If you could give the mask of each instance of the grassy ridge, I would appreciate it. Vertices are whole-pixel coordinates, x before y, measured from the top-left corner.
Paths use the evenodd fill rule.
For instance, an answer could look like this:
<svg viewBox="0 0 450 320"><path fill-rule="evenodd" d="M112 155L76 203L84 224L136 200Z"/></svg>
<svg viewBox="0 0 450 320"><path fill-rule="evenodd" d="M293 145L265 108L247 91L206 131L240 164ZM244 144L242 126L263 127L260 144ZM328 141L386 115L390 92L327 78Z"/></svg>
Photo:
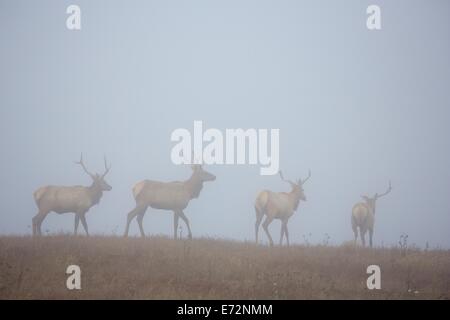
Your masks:
<svg viewBox="0 0 450 320"><path fill-rule="evenodd" d="M152 237L146 239L96 236L90 237L60 236L35 237L0 236L0 299L7 299L178 299L417 299L450 299L450 252L443 250L428 251L393 249L365 249L348 246L333 247L327 246L298 246L269 248L248 243L210 239L181 240L177 241L162 237ZM67 277L65 270L70 263L81 266L81 290L68 291L65 284ZM366 285L366 267L375 263L381 267L381 290L367 290Z"/></svg>

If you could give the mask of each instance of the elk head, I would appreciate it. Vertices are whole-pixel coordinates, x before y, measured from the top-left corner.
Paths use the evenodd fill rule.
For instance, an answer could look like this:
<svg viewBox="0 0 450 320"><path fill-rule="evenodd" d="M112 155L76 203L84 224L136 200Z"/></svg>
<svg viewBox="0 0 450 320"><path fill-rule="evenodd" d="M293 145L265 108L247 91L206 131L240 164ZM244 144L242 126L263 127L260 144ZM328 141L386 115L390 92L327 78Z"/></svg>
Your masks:
<svg viewBox="0 0 450 320"><path fill-rule="evenodd" d="M288 180L284 179L283 175L281 170L280 169L279 174L282 180L288 182L291 186L294 193L298 195L299 200L307 201L306 200L306 195L305 197L303 186L306 181L311 177L311 171L309 170L308 176L304 179L303 180L300 178L296 181L298 182L293 182L290 180Z"/></svg>
<svg viewBox="0 0 450 320"><path fill-rule="evenodd" d="M207 181L214 181L216 178L216 176L204 170L200 164L194 164L190 166L192 167L193 173L190 179L189 178L190 183L193 183L192 188L192 197L197 199L203 187L203 183Z"/></svg>
<svg viewBox="0 0 450 320"><path fill-rule="evenodd" d="M391 185L391 181L389 181L389 185L387 191L381 194L375 193L376 194L372 197L371 197L364 195L360 196L365 200L367 206L372 210L373 214L375 214L376 205L376 201L380 198L386 195L391 192L392 188Z"/></svg>
<svg viewBox="0 0 450 320"><path fill-rule="evenodd" d="M104 162L105 170L103 174L97 174L99 173L94 174L88 171L83 161L83 156L81 153L80 161L74 163L81 165L81 166L85 172L86 173L90 176L93 181L93 186L101 190L102 191L109 191L113 188L106 182L105 178L110 169L110 165L108 168L106 157L104 158Z"/></svg>
<svg viewBox="0 0 450 320"><path fill-rule="evenodd" d="M197 158L196 160L198 161L194 161L191 167L193 171L193 175L202 183L208 181L214 181L216 178L216 176L210 173L203 169L201 163L200 165ZM191 159L194 160L194 153L195 152L191 151Z"/></svg>
<svg viewBox="0 0 450 320"><path fill-rule="evenodd" d="M216 178L216 176L210 173L203 169L201 165L197 164L195 164L191 166L191 167L195 176L202 182L210 181L214 181Z"/></svg>

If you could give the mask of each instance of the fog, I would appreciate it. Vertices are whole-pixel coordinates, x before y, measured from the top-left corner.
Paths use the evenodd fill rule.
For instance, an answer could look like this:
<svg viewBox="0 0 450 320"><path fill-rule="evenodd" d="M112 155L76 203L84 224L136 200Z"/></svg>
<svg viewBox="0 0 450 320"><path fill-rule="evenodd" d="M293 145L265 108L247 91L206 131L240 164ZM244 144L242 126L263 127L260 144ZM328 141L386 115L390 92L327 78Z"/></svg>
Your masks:
<svg viewBox="0 0 450 320"><path fill-rule="evenodd" d="M88 170L102 172L104 154L113 167L105 180L113 187L86 215L91 234L123 234L127 213L135 206L131 189L136 182L145 179L166 181L187 179L191 173L189 165L172 165L170 154L174 143L169 138L177 127L192 131L194 120L202 120L205 128L280 129L280 167L287 179L305 178L310 168L312 175L304 187L307 199L289 221L290 243L321 243L328 233L332 245L353 239L350 218L352 206L365 194L384 193L391 179L393 191L377 202L374 245L395 245L402 234L409 234L408 242L420 245L450 247L450 126L450 62L450 3L444 0L426 1L225 1L24 1L0 0L0 141L1 155L0 178L0 234L31 234L31 219L38 212L31 193L42 185L90 185L90 179L75 162L82 151ZM191 201L185 212L190 221L194 237L215 237L253 241L255 216L253 204L259 190L289 191L290 187L277 176L261 176L259 165L210 165L203 168L217 176L216 181L205 183L199 198ZM147 235L172 235L172 212L149 209L143 221ZM50 213L44 222L43 232L73 232L74 215ZM373 2L381 6L382 30L370 31L366 28L366 7ZM72 32L66 28L66 7L74 3L80 6L82 30ZM275 220L269 228L275 240L279 238L280 222ZM137 223L132 221L130 235L138 235ZM267 239L261 231L261 239L266 243Z"/></svg>

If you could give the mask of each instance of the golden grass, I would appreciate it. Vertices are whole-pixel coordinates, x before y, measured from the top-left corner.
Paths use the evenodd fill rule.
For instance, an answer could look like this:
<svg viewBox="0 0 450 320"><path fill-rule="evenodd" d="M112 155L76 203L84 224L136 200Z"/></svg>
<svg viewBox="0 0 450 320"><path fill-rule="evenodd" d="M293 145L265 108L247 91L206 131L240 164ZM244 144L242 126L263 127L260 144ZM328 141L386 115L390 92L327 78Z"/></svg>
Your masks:
<svg viewBox="0 0 450 320"><path fill-rule="evenodd" d="M30 237L8 236L0 237L0 299L7 299L446 299L450 298L450 252L445 250L422 251L417 249L405 251L398 248L386 249L364 249L346 245L338 247L318 246L265 247L247 243L214 239L174 240L163 237L152 237L146 239L96 236L92 237L59 236ZM82 289L70 291L65 286L67 276L64 271L70 263L80 265L82 272L81 281ZM367 290L366 285L366 267L374 263L381 267L382 277L382 290Z"/></svg>

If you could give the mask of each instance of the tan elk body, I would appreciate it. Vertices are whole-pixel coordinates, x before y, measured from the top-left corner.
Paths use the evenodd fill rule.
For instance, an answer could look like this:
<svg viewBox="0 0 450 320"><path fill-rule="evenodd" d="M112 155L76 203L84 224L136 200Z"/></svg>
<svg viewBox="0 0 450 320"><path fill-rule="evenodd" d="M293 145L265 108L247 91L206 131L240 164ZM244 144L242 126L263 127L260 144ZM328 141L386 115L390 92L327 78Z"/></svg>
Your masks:
<svg viewBox="0 0 450 320"><path fill-rule="evenodd" d="M297 209L299 204L300 200L306 201L306 198L304 194L303 185L311 176L311 172L310 171L308 177L303 180L299 179L297 183L284 179L280 170L280 175L281 179L288 182L292 188L290 192L273 192L268 190L264 190L259 193L256 199L255 204L256 219L255 226L255 233L256 243L258 243L258 233L260 225L265 214L266 217L263 223L263 228L269 240L270 245L273 246L273 241L268 229L269 225L274 219L278 219L282 222L280 238L280 245L282 245L283 237L285 234L287 243L289 246L289 236L287 224L289 219Z"/></svg>
<svg viewBox="0 0 450 320"><path fill-rule="evenodd" d="M74 232L76 235L80 219L87 235L89 235L88 228L85 215L91 207L99 203L104 191L108 191L112 189L111 187L104 179L109 170L105 161L105 171L102 175L89 173L84 164L82 155L80 161L76 163L80 164L84 170L92 179L92 184L89 186L47 186L41 187L35 191L33 195L39 211L37 215L33 217L32 222L34 235L41 235L41 225L48 213L53 212L60 214L67 213L75 213L75 219Z"/></svg>
<svg viewBox="0 0 450 320"><path fill-rule="evenodd" d="M373 236L375 217L376 205L376 201L383 196L387 195L392 189L390 181L389 186L386 192L380 195L377 193L372 197L365 196L361 196L366 202L360 202L354 205L352 211L351 219L352 229L354 233L354 240L356 244L358 233L358 228L363 246L365 246L365 235L368 230L369 234L369 239L370 247L372 247L373 241Z"/></svg>
<svg viewBox="0 0 450 320"><path fill-rule="evenodd" d="M135 208L128 213L126 227L124 236L128 236L129 230L129 226L133 218L137 216L137 220L141 236L144 237L145 235L143 227L143 218L148 207L159 209L172 211L174 215L174 238L177 239L177 230L179 217L183 220L187 226L189 239L192 237L189 221L183 211L192 199L198 198L203 187L203 183L207 181L213 181L216 177L212 174L206 171L199 165L192 165L193 172L190 178L184 181L164 182L145 180L137 183L133 188L133 194L136 204Z"/></svg>

